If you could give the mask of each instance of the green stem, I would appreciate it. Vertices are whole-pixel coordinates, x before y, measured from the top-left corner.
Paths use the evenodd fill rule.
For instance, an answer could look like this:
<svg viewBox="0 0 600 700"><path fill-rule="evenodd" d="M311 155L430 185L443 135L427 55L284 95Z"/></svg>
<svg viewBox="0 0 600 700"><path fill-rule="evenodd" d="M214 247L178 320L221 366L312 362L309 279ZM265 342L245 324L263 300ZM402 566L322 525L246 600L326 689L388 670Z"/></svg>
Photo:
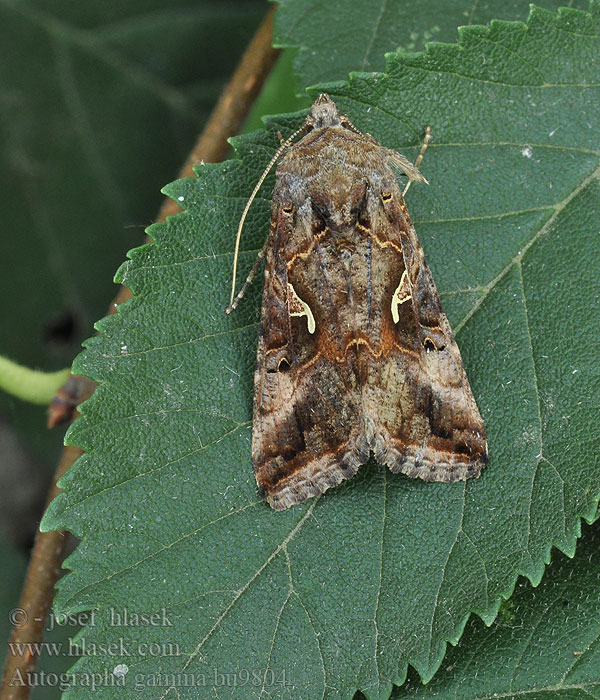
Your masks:
<svg viewBox="0 0 600 700"><path fill-rule="evenodd" d="M0 355L0 389L23 400L37 404L48 405L56 392L67 380L70 374L70 367L56 372L44 372L27 368L19 365Z"/></svg>

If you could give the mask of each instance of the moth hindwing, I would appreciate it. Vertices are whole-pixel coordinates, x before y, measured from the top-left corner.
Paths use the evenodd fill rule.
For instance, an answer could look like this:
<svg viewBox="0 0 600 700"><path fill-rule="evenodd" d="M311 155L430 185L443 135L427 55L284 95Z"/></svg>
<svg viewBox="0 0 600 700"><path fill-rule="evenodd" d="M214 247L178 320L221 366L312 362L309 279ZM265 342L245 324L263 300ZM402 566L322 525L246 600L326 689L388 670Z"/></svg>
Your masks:
<svg viewBox="0 0 600 700"><path fill-rule="evenodd" d="M255 379L252 454L258 489L272 507L279 511L319 494L353 476L370 455L393 472L432 481L454 482L478 475L487 462L486 433L452 333L393 169L401 169L412 181L424 179L407 160L356 129L325 94L314 102L301 139L283 149L276 173L269 238L266 247L265 283Z"/></svg>

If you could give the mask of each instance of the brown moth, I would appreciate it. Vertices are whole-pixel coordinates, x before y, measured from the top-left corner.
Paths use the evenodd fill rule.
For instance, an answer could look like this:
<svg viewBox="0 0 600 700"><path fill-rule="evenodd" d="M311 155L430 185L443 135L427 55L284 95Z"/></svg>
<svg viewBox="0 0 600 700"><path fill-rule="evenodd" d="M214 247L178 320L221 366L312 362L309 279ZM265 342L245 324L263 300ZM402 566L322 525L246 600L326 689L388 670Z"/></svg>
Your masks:
<svg viewBox="0 0 600 700"><path fill-rule="evenodd" d="M325 94L314 102L296 143L284 142L272 162L279 158L273 195L270 233L266 245L265 281L255 381L252 453L256 480L261 494L275 510L287 509L352 477L373 452L375 459L393 472L430 481L452 482L479 475L488 460L485 428L470 387L458 349L393 170L400 171L412 181L425 181L417 169L405 158L356 129Z"/></svg>

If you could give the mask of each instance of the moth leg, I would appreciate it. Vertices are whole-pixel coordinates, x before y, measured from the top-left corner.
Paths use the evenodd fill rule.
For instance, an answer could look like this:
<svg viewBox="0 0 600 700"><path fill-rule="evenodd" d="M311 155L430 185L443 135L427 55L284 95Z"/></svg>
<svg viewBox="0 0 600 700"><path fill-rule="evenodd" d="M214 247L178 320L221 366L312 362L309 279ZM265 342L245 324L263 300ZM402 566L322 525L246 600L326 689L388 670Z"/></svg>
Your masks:
<svg viewBox="0 0 600 700"><path fill-rule="evenodd" d="M418 169L423 159L428 146L431 139L431 126L426 126L424 139L418 156L414 164L415 169L419 170ZM411 184L412 180L409 180L403 192L403 197L405 196Z"/></svg>
<svg viewBox="0 0 600 700"><path fill-rule="evenodd" d="M269 240L268 236L262 247L258 253L255 262L239 292L232 301L230 305L226 308L225 313L229 315L233 312L243 297L248 287L254 278L259 268L261 262L265 256Z"/></svg>

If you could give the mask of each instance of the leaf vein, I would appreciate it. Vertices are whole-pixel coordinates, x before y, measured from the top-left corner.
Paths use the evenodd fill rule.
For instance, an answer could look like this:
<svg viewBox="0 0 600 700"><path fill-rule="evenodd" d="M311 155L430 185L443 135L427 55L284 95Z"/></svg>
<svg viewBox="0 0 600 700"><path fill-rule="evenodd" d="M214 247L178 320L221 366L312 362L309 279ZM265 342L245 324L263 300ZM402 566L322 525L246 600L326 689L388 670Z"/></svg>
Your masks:
<svg viewBox="0 0 600 700"><path fill-rule="evenodd" d="M523 246L521 250L489 284L471 309L455 327L455 336L457 336L481 306L496 286L506 275L513 265L521 261L527 253L547 231L549 231L559 215L570 202L584 189L594 180L599 178L600 172L600 167L598 167L581 183L576 187L560 202L553 207L554 211L541 228L534 234L529 242Z"/></svg>
<svg viewBox="0 0 600 700"><path fill-rule="evenodd" d="M234 433L241 427L251 425L251 420L237 426L231 430L226 432L215 440L200 447L177 457L177 458L159 465L148 471L141 472L122 481L116 482L105 488L90 494L78 501L70 504L61 511L62 514L69 512L71 509L84 503L90 499L108 492L138 479L148 476L191 456L199 453L218 443L228 436Z"/></svg>
<svg viewBox="0 0 600 700"><path fill-rule="evenodd" d="M261 574L268 565L293 539L300 530L310 515L319 499L317 496L311 504L306 512L291 531L281 544L276 547L263 563L239 590L229 604L219 616L211 628L188 657L182 668L182 672L186 670L194 659L199 655L200 651L206 642L212 635L235 604L258 576ZM164 694L161 699L165 697Z"/></svg>
<svg viewBox="0 0 600 700"><path fill-rule="evenodd" d="M376 22L367 45L365 51L361 65L361 70L365 70L368 62L368 57L370 53L374 43L376 37L388 2L388 0L382 0L381 7L377 17Z"/></svg>

